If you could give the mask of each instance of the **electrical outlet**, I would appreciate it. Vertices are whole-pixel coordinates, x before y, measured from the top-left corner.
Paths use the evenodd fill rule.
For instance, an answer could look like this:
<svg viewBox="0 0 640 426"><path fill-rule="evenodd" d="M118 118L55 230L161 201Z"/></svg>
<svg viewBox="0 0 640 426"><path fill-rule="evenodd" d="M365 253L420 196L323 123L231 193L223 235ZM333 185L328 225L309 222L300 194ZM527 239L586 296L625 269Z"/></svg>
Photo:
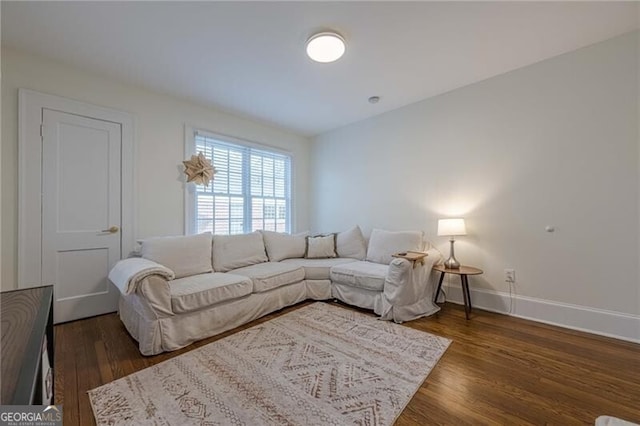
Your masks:
<svg viewBox="0 0 640 426"><path fill-rule="evenodd" d="M504 281L510 283L515 283L515 270L513 269L505 269L504 272Z"/></svg>

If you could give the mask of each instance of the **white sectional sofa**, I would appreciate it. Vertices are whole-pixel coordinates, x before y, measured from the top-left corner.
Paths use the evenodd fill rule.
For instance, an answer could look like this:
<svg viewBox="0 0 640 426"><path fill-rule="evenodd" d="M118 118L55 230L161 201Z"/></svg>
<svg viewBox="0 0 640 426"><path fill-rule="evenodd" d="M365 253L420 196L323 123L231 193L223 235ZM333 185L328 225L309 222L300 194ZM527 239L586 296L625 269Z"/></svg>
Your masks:
<svg viewBox="0 0 640 426"><path fill-rule="evenodd" d="M139 343L140 352L146 356L178 349L198 340L221 333L282 308L309 299L318 300L337 299L351 305L372 310L383 319L401 322L432 314L440 310L432 301L435 285L431 272L432 266L442 261L442 255L424 240L422 232L392 232L373 229L368 246L358 226L347 231L327 236L309 237L304 234L291 235L265 231L242 235L222 236L207 234L188 236L155 238L141 241L141 256L122 260L110 271L109 278L120 290L119 315L128 331ZM425 251L429 254L423 263L414 265L405 259L392 258L392 254L408 250Z"/></svg>

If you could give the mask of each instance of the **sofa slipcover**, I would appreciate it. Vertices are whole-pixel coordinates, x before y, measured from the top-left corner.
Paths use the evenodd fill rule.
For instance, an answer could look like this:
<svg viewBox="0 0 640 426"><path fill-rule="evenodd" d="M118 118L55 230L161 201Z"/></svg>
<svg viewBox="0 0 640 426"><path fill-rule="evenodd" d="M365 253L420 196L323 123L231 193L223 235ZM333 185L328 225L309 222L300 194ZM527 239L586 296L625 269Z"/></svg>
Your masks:
<svg viewBox="0 0 640 426"><path fill-rule="evenodd" d="M336 266L331 269L330 277L333 282L359 288L381 292L384 288L385 279L389 269L388 265L374 263L366 261L358 261Z"/></svg>
<svg viewBox="0 0 640 426"><path fill-rule="evenodd" d="M253 284L251 280L245 276L241 276L227 273L207 273L174 280L169 282L172 310L174 314L189 312L207 307L219 303L230 300L235 299L251 294L253 288Z"/></svg>
<svg viewBox="0 0 640 426"><path fill-rule="evenodd" d="M301 258L299 236L292 238L275 238L275 251L284 252L295 245L297 259L267 262L235 268L227 273L216 272L195 274L182 279L175 279L174 271L149 259L131 258L119 261L109 273L109 278L122 293L119 304L121 320L132 336L138 341L141 354L150 355L178 349L198 340L221 333L281 308L309 299L318 300L337 299L348 304L372 310L383 319L401 322L436 313L439 308L432 300L437 281L436 275L431 273L433 265L442 261L442 255L428 244L428 255L424 262L414 264L404 259L395 259L388 264L357 260L353 258L315 259ZM264 259L258 237L248 237L218 239L218 242L231 242L233 246L223 249L217 265L223 268ZM338 250L343 246L342 254L351 251L359 256L363 255L358 227L343 233ZM160 248L168 253L178 252L183 261L198 263L193 257L184 258L181 248L184 239L176 239L175 245L163 246L171 239L164 239ZM391 250L380 245L377 255ZM259 253L259 259L254 259L253 253ZM246 252L242 247L246 243Z"/></svg>
<svg viewBox="0 0 640 426"><path fill-rule="evenodd" d="M263 263L237 269L230 271L231 274L240 275L250 278L253 282L253 292L263 292L283 286L299 282L304 280L304 269L298 266L277 262L266 262Z"/></svg>
<svg viewBox="0 0 640 426"><path fill-rule="evenodd" d="M330 280L330 272L331 268L338 265L342 265L355 262L355 259L343 258L313 259L297 258L299 259L287 259L280 262L282 263L302 267L304 270L306 280Z"/></svg>
<svg viewBox="0 0 640 426"><path fill-rule="evenodd" d="M121 297L119 303L120 318L129 332L139 343L140 352L144 355L154 355L166 351L171 351L179 349L199 340L225 332L272 312L308 299L305 282L303 281L270 291L252 294L191 312L166 316L161 316L147 305L145 298L137 293L131 294Z"/></svg>

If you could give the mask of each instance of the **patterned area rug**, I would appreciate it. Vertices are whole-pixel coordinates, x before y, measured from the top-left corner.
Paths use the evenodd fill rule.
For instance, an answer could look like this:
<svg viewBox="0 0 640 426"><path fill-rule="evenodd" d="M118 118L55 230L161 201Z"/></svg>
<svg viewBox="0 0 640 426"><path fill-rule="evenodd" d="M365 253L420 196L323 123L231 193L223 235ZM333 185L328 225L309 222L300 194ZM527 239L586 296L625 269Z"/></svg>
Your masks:
<svg viewBox="0 0 640 426"><path fill-rule="evenodd" d="M449 340L326 303L315 303L258 325L90 391L89 395L97 424L233 425L392 425L450 344Z"/></svg>

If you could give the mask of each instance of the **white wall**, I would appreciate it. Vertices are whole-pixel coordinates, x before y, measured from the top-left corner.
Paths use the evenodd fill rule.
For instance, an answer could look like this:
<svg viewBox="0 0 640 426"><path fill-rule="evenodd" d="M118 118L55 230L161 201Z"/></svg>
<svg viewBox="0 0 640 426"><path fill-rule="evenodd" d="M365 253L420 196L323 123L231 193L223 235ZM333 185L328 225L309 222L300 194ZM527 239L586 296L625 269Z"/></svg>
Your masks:
<svg viewBox="0 0 640 426"><path fill-rule="evenodd" d="M637 34L630 34L572 52L318 136L312 146L312 229L317 231L342 230L358 222L368 234L373 227L393 229L424 229L443 252L448 253L447 239L435 236L438 217L465 216L470 236L458 238L456 255L459 261L485 269L485 275L470 282L475 288L509 292L503 280L503 268L515 268L517 280L515 290L518 295L636 315L640 313L638 262L639 257L638 48ZM545 233L545 225L555 226L556 233Z"/></svg>
<svg viewBox="0 0 640 426"><path fill-rule="evenodd" d="M17 198L17 163L18 155L17 126L18 88L26 88L132 113L135 117L136 173L137 236L142 238L150 236L182 234L184 226L184 199L180 168L184 155L184 124L191 124L211 131L281 148L293 152L295 173L294 213L295 228L299 230L308 229L309 156L310 142L307 138L241 117L113 81L48 60L2 47L2 142L1 159L2 207L1 212L2 228L2 290L17 288L17 231L18 221Z"/></svg>

